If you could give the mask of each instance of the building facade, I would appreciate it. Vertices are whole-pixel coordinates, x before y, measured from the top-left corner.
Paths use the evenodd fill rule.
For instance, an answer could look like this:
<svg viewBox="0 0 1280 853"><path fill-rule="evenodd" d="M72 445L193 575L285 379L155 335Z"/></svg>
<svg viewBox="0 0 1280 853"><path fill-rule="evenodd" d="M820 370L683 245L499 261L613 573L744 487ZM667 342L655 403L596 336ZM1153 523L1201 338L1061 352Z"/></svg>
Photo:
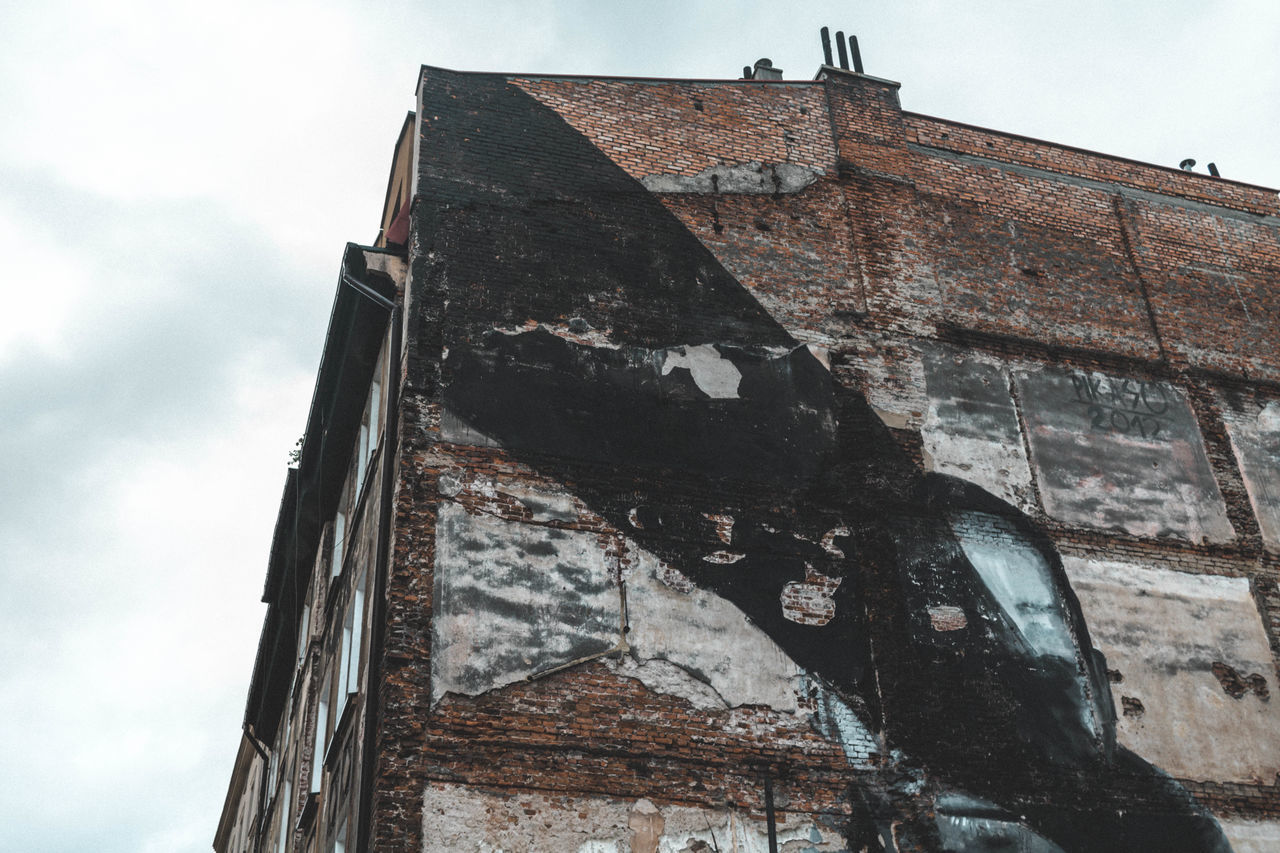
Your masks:
<svg viewBox="0 0 1280 853"><path fill-rule="evenodd" d="M347 246L301 455L287 477L263 596L269 605L249 693L243 739L214 848L221 853L375 851L1256 851L1280 846L1280 705L1273 700L1280 629L1280 211L1275 191L904 112L895 82L826 65L812 81L788 81L758 63L753 79L705 81L462 73L423 67L416 102L396 145L378 241Z"/></svg>

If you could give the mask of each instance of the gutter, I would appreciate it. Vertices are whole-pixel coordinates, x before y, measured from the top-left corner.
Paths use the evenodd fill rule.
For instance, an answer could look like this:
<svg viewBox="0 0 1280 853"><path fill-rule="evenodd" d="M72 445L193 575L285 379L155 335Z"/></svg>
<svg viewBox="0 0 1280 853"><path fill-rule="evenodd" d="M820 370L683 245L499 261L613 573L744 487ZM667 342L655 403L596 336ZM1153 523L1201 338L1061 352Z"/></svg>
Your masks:
<svg viewBox="0 0 1280 853"><path fill-rule="evenodd" d="M388 382L384 413L385 432L382 455L383 466L380 507L380 530L372 597L370 648L367 666L363 745L356 851L370 850L378 722L380 711L379 704L386 615L385 599L395 512L393 503L398 459L399 404L403 358L401 351L403 335L401 316L403 309L404 293L402 289L395 304L380 299L390 310L392 333L388 356L395 368L394 381Z"/></svg>

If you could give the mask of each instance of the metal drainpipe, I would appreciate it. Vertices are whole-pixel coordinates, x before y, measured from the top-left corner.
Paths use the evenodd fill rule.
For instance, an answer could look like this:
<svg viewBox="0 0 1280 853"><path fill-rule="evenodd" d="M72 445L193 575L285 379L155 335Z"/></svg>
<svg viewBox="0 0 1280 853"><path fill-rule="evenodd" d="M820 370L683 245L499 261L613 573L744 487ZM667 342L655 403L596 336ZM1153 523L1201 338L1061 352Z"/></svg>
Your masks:
<svg viewBox="0 0 1280 853"><path fill-rule="evenodd" d="M356 851L368 851L372 824L373 779L376 762L376 747L379 706L380 663L384 645L386 609L385 594L390 555L390 544L395 514L393 505L398 437L398 407L400 394L402 331L401 314L403 310L404 294L402 290L391 310L390 319L392 339L388 357L391 362L388 373L395 377L389 384L384 415L385 433L382 452L383 471L380 507L381 519L375 578L372 593L372 611L365 703L365 725Z"/></svg>
<svg viewBox="0 0 1280 853"><path fill-rule="evenodd" d="M257 753L263 757L264 761L263 775L259 788L259 792L256 825L253 832L253 851L261 850L262 836L267 800L267 780L270 768L271 757L264 744L259 740L254 731L252 724L244 723L243 732Z"/></svg>

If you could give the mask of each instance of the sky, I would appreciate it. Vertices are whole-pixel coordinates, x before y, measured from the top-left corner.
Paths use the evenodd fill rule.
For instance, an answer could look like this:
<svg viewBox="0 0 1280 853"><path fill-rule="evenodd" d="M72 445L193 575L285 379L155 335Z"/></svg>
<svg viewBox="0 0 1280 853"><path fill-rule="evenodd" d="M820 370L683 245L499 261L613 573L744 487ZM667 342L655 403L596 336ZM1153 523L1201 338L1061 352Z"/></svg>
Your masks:
<svg viewBox="0 0 1280 853"><path fill-rule="evenodd" d="M183 853L209 850L232 769L264 606L260 602L270 540L290 450L304 427L343 246L376 236L392 149L422 63L463 70L727 78L766 56L790 79L811 79L821 61L820 26L858 34L867 73L899 81L904 109L1170 166L1187 157L1216 162L1224 178L1280 188L1280 5L1273 1L955 2L588 2L578 0L456 3L246 2L7 0L0 8L0 528L0 853Z"/></svg>

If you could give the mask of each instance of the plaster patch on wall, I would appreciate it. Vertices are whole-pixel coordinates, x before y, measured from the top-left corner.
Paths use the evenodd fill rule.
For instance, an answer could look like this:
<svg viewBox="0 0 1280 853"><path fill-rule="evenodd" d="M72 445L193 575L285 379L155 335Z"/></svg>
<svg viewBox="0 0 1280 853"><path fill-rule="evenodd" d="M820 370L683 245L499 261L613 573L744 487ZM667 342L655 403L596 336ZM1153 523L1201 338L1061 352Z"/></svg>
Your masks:
<svg viewBox="0 0 1280 853"><path fill-rule="evenodd" d="M1219 823L1231 843L1233 853L1273 853L1280 848L1280 822L1272 821L1252 821L1236 818L1219 818Z"/></svg>
<svg viewBox="0 0 1280 853"><path fill-rule="evenodd" d="M1280 550L1280 401L1273 400L1264 404L1238 397L1221 401L1220 408L1243 481L1260 528L1264 544L1272 550Z"/></svg>
<svg viewBox="0 0 1280 853"><path fill-rule="evenodd" d="M731 810L703 808L596 796L563 795L533 792L495 792L451 783L431 782L424 791L423 822L424 853L543 853L547 851L574 853L683 853L718 850L722 853L767 853L769 847L766 823ZM840 835L805 815L778 812L777 839L780 853L832 853L845 849Z"/></svg>
<svg viewBox="0 0 1280 853"><path fill-rule="evenodd" d="M632 566L626 577L629 632L627 638L633 654L638 660L664 659L697 676L715 690L727 707L749 704L766 705L778 711L795 712L798 708L794 685L802 670L761 630L751 623L739 609L722 597L693 586L686 592L671 588L663 579L663 564L654 556L628 541L627 550Z"/></svg>
<svg viewBox="0 0 1280 853"><path fill-rule="evenodd" d="M440 507L437 524L435 591L436 616L433 621L432 702L449 692L477 694L618 646L621 635L621 601L611 566L594 533L567 530L471 515L451 501Z"/></svg>
<svg viewBox="0 0 1280 853"><path fill-rule="evenodd" d="M1231 541L1234 532L1206 454L1196 417L1183 391L1168 383L1047 367L1015 374L1044 510L1059 521L1103 529L1118 529L1139 537L1176 536L1196 543Z"/></svg>
<svg viewBox="0 0 1280 853"><path fill-rule="evenodd" d="M704 710L722 710L729 706L713 687L695 677L688 671L666 660L654 657L643 661L629 655L618 659L607 660L606 664L614 673L639 681L652 692L680 697L695 707Z"/></svg>
<svg viewBox="0 0 1280 853"><path fill-rule="evenodd" d="M1141 706L1142 714L1121 715L1117 725L1120 742L1175 777L1203 780L1273 783L1280 766L1280 702L1266 701L1252 691L1234 699L1215 676L1213 662L1225 662L1240 672L1261 673L1270 681L1276 673L1265 631L1246 579L1183 573L1167 569L1065 556L1063 562L1080 601L1094 644L1107 656L1108 668L1121 674L1124 682L1113 687L1119 706L1122 693Z"/></svg>
<svg viewBox="0 0 1280 853"><path fill-rule="evenodd" d="M742 374L732 362L721 355L714 345L704 344L693 346L683 346L663 351L662 375L666 376L675 368L687 369L698 388L713 399L737 399Z"/></svg>
<svg viewBox="0 0 1280 853"><path fill-rule="evenodd" d="M440 428L441 440L445 442L462 445L490 447L498 447L498 442L473 427L447 407L442 409L440 420Z"/></svg>
<svg viewBox="0 0 1280 853"><path fill-rule="evenodd" d="M763 164L753 161L745 163L713 166L691 176L672 174L656 174L643 176L640 181L650 192L665 193L679 193L788 194L798 192L816 181L822 174L821 170L790 163Z"/></svg>
<svg viewBox="0 0 1280 853"><path fill-rule="evenodd" d="M1033 509L1030 468L1023 445L1017 412L1009 388L1009 378L1003 366L945 347L938 347L925 353L923 366L928 408L921 428L926 469L966 479L1026 511Z"/></svg>
<svg viewBox="0 0 1280 853"><path fill-rule="evenodd" d="M843 361L835 372L843 383L861 390L867 401L884 423L891 428L916 430L921 428L927 407L927 397L922 353L917 348L889 337L869 335L857 342L853 351L845 354Z"/></svg>

